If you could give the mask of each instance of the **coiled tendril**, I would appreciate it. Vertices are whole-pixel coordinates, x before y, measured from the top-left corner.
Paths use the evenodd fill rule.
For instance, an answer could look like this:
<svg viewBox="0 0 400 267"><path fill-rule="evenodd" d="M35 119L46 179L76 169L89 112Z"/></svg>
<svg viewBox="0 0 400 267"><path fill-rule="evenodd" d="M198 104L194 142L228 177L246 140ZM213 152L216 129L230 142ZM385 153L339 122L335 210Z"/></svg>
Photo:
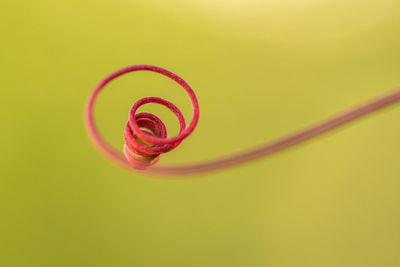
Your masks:
<svg viewBox="0 0 400 267"><path fill-rule="evenodd" d="M132 65L119 70L111 74L98 84L89 99L88 110L90 110L87 119L89 126L89 131L102 149L108 151L108 147L104 148L103 142L97 132L93 124L92 111L94 100L98 93L110 82L114 79L124 74L131 72L144 70L159 73L177 82L188 94L192 104L193 112L192 119L187 129L184 117L179 108L167 100L157 97L147 97L140 99L133 104L129 113L129 118L126 124L124 134L124 153L127 160L131 166L137 169L144 169L158 161L160 154L168 152L177 147L187 136L191 134L198 122L199 116L199 106L195 94L189 85L181 78L177 75L167 70L160 67L148 65ZM166 107L175 114L179 122L179 134L168 139L166 127L163 122L155 115L148 113L136 113L138 108L149 103L154 103L162 105Z"/></svg>
<svg viewBox="0 0 400 267"><path fill-rule="evenodd" d="M313 138L356 119L392 104L400 101L400 90L387 94L355 107L321 122L317 123L299 131L270 142L257 146L251 149L221 158L199 163L177 166L150 166L158 161L160 154L170 151L178 146L196 127L199 117L199 106L194 92L183 79L169 71L159 67L148 65L133 65L119 70L108 76L97 85L89 97L85 111L85 117L86 125L89 136L101 152L121 165L138 170L143 170L147 173L162 175L177 175L194 174L212 171L240 164L270 155ZM134 103L130 111L124 134L125 145L124 150L125 158L120 152L109 145L100 135L94 123L93 110L95 100L100 91L112 80L126 73L141 70L151 71L167 76L179 84L188 94L192 103L193 113L190 124L186 127L183 115L175 105L164 99L157 97L148 97L141 99ZM171 138L167 137L166 127L158 117L149 113L136 113L138 107L148 103L155 103L163 105L170 109L178 119L180 127L179 134Z"/></svg>

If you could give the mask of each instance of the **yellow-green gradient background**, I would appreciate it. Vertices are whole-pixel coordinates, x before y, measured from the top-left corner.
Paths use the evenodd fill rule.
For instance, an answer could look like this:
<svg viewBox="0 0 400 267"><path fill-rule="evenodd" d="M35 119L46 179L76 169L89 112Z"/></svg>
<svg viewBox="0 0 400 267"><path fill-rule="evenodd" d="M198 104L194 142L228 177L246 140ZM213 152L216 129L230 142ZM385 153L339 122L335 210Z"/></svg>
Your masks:
<svg viewBox="0 0 400 267"><path fill-rule="evenodd" d="M400 2L396 0L246 0L154 0L138 1L132 0L98 1L2 0L0 4L1 137L0 172L0 267L33 266L71 267L78 266L198 267L253 266L400 266L400 123L400 105L393 106L312 141L269 158L228 170L185 180L160 180L132 173L118 167L101 156L88 141L83 124L83 110L86 97L97 82L114 70L132 64L152 64L162 66L182 76L195 90L201 107L200 122L195 132L174 151L162 157L160 163L179 163L199 161L235 152L267 141L312 123L400 86ZM100 96L95 116L103 134L115 147L122 148L122 134L130 106L138 98L148 96L164 97L174 102L190 117L190 104L183 90L166 78L156 74L141 72L125 76L112 83ZM178 130L175 118L163 108L150 105L142 110L154 112L164 120L172 135Z"/></svg>

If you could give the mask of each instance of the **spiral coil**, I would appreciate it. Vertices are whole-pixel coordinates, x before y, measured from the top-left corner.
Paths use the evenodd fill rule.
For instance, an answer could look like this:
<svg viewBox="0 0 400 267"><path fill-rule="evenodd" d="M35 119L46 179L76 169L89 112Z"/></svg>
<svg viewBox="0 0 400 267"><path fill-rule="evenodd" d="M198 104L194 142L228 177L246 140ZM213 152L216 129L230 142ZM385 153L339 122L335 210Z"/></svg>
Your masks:
<svg viewBox="0 0 400 267"><path fill-rule="evenodd" d="M113 73L107 77L97 85L90 98L93 102L89 102L89 105L93 106L94 100L99 92L111 81L124 74L140 70L156 72L163 75L177 82L188 94L192 104L193 114L190 124L186 127L185 119L179 108L169 101L159 97L147 97L137 100L130 109L129 118L126 124L124 132L124 155L130 166L137 169L143 169L157 162L161 154L168 152L177 147L195 128L198 122L199 116L199 107L197 99L194 92L188 84L181 78L177 75L167 70L160 67L149 65L133 65L121 69ZM136 113L138 108L149 103L153 103L162 105L166 107L175 114L179 122L179 131L178 135L168 138L166 128L164 124L156 115L149 113ZM97 133L96 129L92 128L92 132ZM114 154L118 152L114 151L110 152ZM100 136L96 138L101 141Z"/></svg>

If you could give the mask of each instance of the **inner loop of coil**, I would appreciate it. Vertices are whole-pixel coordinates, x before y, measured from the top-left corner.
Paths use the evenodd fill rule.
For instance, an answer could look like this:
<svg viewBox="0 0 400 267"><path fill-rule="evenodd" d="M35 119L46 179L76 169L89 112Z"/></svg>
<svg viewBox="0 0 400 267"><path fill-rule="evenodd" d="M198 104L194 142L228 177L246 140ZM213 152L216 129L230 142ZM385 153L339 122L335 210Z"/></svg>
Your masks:
<svg viewBox="0 0 400 267"><path fill-rule="evenodd" d="M186 127L185 120L180 110L172 103L164 99L157 97L147 97L139 100L133 105L129 114L129 118L125 128L124 135L125 146L124 147L124 153L130 164L139 168L154 164L158 161L160 154L168 152L177 147L181 143L184 138L182 134ZM141 106L149 103L155 103L163 105L172 111L178 119L179 123L179 139L170 141L167 140L167 131L163 122L155 115L148 113L136 113L137 109ZM159 139L156 145L152 139L150 142L148 137L154 137ZM165 140L169 141L166 144Z"/></svg>

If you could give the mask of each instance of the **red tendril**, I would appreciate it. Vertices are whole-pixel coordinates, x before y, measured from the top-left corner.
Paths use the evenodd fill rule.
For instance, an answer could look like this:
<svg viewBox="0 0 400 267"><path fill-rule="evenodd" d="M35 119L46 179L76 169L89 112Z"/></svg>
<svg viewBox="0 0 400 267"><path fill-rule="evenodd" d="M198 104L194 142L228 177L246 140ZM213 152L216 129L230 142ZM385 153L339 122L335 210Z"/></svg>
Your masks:
<svg viewBox="0 0 400 267"><path fill-rule="evenodd" d="M197 99L193 91L187 83L177 75L160 67L148 65L132 65L119 70L113 73L100 82L91 94L87 107L87 123L89 132L104 153L115 156L116 152L111 149L101 138L94 126L93 116L92 112L94 101L99 92L110 82L114 79L124 74L131 72L144 70L159 73L177 82L188 94L192 104L193 115L190 123L186 129L185 120L180 110L172 103L164 99L157 97L146 97L139 100L134 103L130 111L128 121L125 128L124 135L125 144L124 147L124 153L127 160L131 166L137 169L144 169L152 165L158 161L160 154L168 152L177 147L187 136L191 134L198 122L199 116L199 107ZM139 107L149 103L154 103L162 105L166 107L174 113L179 122L180 129L178 135L170 138L167 137L167 131L165 126L161 120L155 115L148 113L136 113Z"/></svg>
<svg viewBox="0 0 400 267"><path fill-rule="evenodd" d="M188 84L177 75L160 67L148 65L132 65L119 70L108 76L97 85L89 97L85 112L85 122L89 136L101 152L111 159L125 167L131 168L153 174L162 175L175 175L194 174L216 170L240 164L272 154L310 139L360 117L387 106L400 100L400 89L394 92L371 101L307 128L277 140L234 155L201 163L178 166L150 166L157 162L161 154L170 151L178 146L196 127L199 117L199 106L195 94ZM178 83L188 94L192 104L193 111L192 120L186 128L185 120L180 110L173 103L158 97L145 97L135 102L130 110L129 117L124 133L124 151L125 157L117 150L104 141L96 128L93 116L94 103L97 96L104 87L115 78L127 73L142 70L156 72L168 77ZM178 135L168 138L166 128L162 121L155 115L148 113L135 113L139 107L148 103L155 103L163 105L173 112L178 119L180 127Z"/></svg>

